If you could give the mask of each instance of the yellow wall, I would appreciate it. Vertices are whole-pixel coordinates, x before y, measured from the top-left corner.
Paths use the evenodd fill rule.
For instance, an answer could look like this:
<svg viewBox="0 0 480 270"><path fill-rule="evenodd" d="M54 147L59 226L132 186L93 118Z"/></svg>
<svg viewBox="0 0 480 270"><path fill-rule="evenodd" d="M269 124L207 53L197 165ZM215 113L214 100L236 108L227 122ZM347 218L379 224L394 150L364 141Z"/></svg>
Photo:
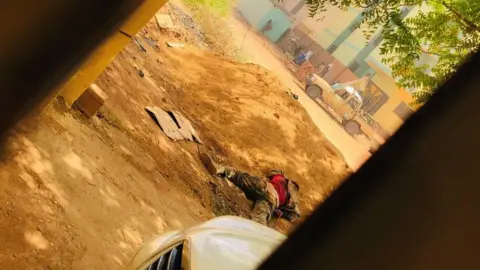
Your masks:
<svg viewBox="0 0 480 270"><path fill-rule="evenodd" d="M394 80L390 77L385 74L385 73L376 71L378 72L377 73L374 77L373 75L372 81L384 92L389 96L391 96L395 95L398 90L398 88Z"/></svg>
<svg viewBox="0 0 480 270"><path fill-rule="evenodd" d="M326 48L332 44L337 37L337 36L327 31L323 31L322 33L313 33L313 38L318 44L324 48Z"/></svg>
<svg viewBox="0 0 480 270"><path fill-rule="evenodd" d="M338 47L332 55L341 63L346 66L353 60L360 50L355 46L352 44L346 44L346 42L345 42L340 46Z"/></svg>
<svg viewBox="0 0 480 270"><path fill-rule="evenodd" d="M166 2L168 0L148 0L142 2L142 4L131 14L129 18L120 28L121 32L119 31L115 33L107 40L96 49L82 65L79 69L60 89L62 95L68 105L72 105L95 79L102 73L105 68L114 58L131 40L131 39L122 33L126 33L130 36L134 36L155 14Z"/></svg>
<svg viewBox="0 0 480 270"><path fill-rule="evenodd" d="M338 60L344 65L348 65L357 55L365 46L367 41L363 33L360 29L356 29L355 31L351 33L349 37L341 44L333 54L334 57Z"/></svg>
<svg viewBox="0 0 480 270"><path fill-rule="evenodd" d="M402 89L397 89L396 93L389 97L388 101L373 115L373 119L377 121L385 130L392 134L403 124L403 120L394 113L394 111L401 102L404 102L409 105L412 101L412 97L409 93Z"/></svg>
<svg viewBox="0 0 480 270"><path fill-rule="evenodd" d="M403 124L403 120L393 112L401 102L403 102L410 106L412 99L412 95L403 89L402 88L398 88L394 80L387 74L381 71L379 67L375 66L370 63L373 68L378 72L372 79L375 84L384 92L390 97L385 104L372 116L382 127L392 134Z"/></svg>

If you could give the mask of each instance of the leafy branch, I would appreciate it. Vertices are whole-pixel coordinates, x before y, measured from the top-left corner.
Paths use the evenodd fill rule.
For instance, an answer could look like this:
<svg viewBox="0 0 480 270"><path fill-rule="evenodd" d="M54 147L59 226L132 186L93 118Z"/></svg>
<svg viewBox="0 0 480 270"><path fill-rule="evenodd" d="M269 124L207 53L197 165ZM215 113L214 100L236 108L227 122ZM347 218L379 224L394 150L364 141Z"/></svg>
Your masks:
<svg viewBox="0 0 480 270"><path fill-rule="evenodd" d="M311 17L326 11L331 6L346 10L351 7L363 9L360 25L366 38L370 39L373 32L380 29L383 40L380 46L380 52L383 58L382 62L388 65L392 70L392 74L400 87L412 88L417 90L419 94L414 94L415 102L422 103L427 99L444 80L448 79L468 55L480 49L480 1L460 0L323 0L307 0ZM402 15L402 8L416 9L405 20Z"/></svg>

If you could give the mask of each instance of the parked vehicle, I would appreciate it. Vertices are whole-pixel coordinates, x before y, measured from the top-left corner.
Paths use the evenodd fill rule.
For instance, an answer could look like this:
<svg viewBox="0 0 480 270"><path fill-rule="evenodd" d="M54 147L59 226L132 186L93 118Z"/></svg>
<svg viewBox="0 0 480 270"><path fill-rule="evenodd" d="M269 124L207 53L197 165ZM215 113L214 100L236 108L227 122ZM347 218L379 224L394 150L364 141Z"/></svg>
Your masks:
<svg viewBox="0 0 480 270"><path fill-rule="evenodd" d="M358 91L364 91L369 81L368 77L344 83L338 83L331 85L325 80L317 74L311 74L306 77L306 83L305 90L308 96L318 103L336 120L340 123L348 134L352 136L363 134L369 142L369 151L372 152L376 151L380 145L384 143L384 139L379 136L371 125L369 125L361 110L364 101Z"/></svg>
<svg viewBox="0 0 480 270"><path fill-rule="evenodd" d="M272 253L277 246L285 240L286 236L268 227L247 219L231 216L225 216L210 220L200 225L181 231L168 232L159 236L144 244L127 267L128 270L139 269L151 270L158 269L179 270L183 269L187 270L234 269L240 270L255 269Z"/></svg>
<svg viewBox="0 0 480 270"><path fill-rule="evenodd" d="M362 133L362 125L366 125L359 115L359 110L361 109L363 102L362 98L356 89L354 85L363 82L361 81L356 81L340 84L331 85L318 75L316 74L307 75L305 90L308 96L314 100L320 99L329 107L334 111L328 111L344 128L349 135L356 135Z"/></svg>

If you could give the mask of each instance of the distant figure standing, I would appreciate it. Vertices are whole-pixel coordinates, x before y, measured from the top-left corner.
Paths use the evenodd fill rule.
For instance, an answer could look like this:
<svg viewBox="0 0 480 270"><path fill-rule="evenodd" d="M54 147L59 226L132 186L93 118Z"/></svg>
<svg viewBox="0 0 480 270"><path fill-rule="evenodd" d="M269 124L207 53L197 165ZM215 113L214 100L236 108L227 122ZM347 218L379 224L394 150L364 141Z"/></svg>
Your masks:
<svg viewBox="0 0 480 270"><path fill-rule="evenodd" d="M328 64L326 68L323 69L320 75L323 79L332 68L333 66L333 64L329 63L331 64Z"/></svg>

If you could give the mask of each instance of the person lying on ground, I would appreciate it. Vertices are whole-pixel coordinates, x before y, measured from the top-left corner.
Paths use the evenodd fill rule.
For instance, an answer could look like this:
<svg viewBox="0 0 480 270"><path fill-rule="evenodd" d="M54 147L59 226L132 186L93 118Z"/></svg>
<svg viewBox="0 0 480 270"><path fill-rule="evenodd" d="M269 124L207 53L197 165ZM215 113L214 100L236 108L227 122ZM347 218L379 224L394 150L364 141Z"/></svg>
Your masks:
<svg viewBox="0 0 480 270"><path fill-rule="evenodd" d="M254 206L251 215L251 219L267 226L267 222L273 217L286 219L290 221L294 221L300 217L298 192L300 188L295 181L288 179L282 171L278 170L271 170L266 179L251 175L248 173L240 171L234 168L220 165L215 162L209 154L205 153L200 153L200 159L210 173L227 179L231 181L245 193L248 198L254 201Z"/></svg>

